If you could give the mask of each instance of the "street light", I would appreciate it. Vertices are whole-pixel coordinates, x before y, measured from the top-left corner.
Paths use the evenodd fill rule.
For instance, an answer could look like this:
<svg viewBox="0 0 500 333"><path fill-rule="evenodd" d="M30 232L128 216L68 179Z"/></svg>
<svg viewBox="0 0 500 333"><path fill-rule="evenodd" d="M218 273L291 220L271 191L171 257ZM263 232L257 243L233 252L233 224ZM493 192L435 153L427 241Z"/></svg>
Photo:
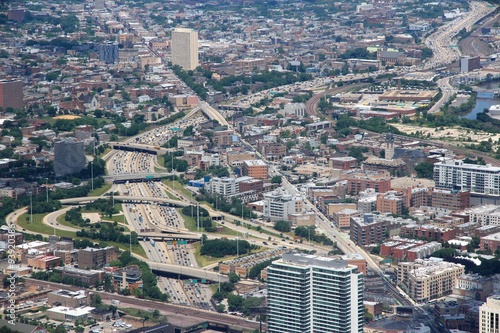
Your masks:
<svg viewBox="0 0 500 333"><path fill-rule="evenodd" d="M33 223L33 219L32 204L32 192L28 193L30 194L30 224Z"/></svg>
<svg viewBox="0 0 500 333"><path fill-rule="evenodd" d="M93 161L90 162L91 166L91 187L92 191L94 190L94 186L93 173Z"/></svg>

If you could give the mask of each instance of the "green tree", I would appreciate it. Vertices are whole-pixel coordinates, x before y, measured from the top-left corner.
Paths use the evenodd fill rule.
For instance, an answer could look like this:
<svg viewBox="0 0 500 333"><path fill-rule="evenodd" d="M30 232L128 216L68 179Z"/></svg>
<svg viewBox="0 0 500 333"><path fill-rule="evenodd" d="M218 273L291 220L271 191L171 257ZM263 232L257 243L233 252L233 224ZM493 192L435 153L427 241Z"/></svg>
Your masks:
<svg viewBox="0 0 500 333"><path fill-rule="evenodd" d="M282 182L282 176L276 175L277 176L273 176L271 182L271 183L276 184L281 184Z"/></svg>
<svg viewBox="0 0 500 333"><path fill-rule="evenodd" d="M290 232L291 230L291 223L288 221L282 220L278 220L280 221L276 221L273 228L281 232Z"/></svg>
<svg viewBox="0 0 500 333"><path fill-rule="evenodd" d="M415 166L415 170L417 173L417 177L422 178L433 179L433 174L434 164L430 162L423 162L421 163L420 163Z"/></svg>

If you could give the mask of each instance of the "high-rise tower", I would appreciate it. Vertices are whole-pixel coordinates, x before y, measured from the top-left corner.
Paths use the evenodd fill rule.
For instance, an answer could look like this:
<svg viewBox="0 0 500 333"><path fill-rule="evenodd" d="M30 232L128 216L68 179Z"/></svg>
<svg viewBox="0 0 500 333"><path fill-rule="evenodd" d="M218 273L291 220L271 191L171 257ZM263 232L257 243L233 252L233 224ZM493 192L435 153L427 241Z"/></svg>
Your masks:
<svg viewBox="0 0 500 333"><path fill-rule="evenodd" d="M327 333L331 332L340 333L357 333L363 331L363 317L364 313L363 298L363 276L358 271L357 267L348 265L347 261L324 257L293 253L285 253L282 259L273 262L268 269L268 294L269 312L268 333Z"/></svg>
<svg viewBox="0 0 500 333"><path fill-rule="evenodd" d="M172 52L172 64L181 66L185 70L194 70L198 65L198 32L192 29L182 28L175 28L172 32L171 44Z"/></svg>

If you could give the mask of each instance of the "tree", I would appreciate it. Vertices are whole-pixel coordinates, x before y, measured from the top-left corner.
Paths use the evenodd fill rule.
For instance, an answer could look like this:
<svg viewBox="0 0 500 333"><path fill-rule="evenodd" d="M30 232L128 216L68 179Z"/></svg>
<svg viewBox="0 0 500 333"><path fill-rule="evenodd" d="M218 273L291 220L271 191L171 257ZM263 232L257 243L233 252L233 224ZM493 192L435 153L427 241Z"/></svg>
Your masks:
<svg viewBox="0 0 500 333"><path fill-rule="evenodd" d="M276 221L273 228L281 232L290 232L291 230L291 223L288 221L282 220L278 220L280 221Z"/></svg>
<svg viewBox="0 0 500 333"><path fill-rule="evenodd" d="M240 278L236 273L232 272L229 275L229 279L230 283L234 283L233 284L238 282L239 280L240 282Z"/></svg>
<svg viewBox="0 0 500 333"><path fill-rule="evenodd" d="M273 176L271 182L271 183L276 184L281 184L282 182L282 177L278 175L277 176Z"/></svg>
<svg viewBox="0 0 500 333"><path fill-rule="evenodd" d="M65 326L61 324L57 326L55 330L55 333L67 333L67 331L65 327L63 327Z"/></svg>
<svg viewBox="0 0 500 333"><path fill-rule="evenodd" d="M415 166L415 170L417 173L417 177L422 178L433 179L433 174L434 164L430 162L422 162Z"/></svg>

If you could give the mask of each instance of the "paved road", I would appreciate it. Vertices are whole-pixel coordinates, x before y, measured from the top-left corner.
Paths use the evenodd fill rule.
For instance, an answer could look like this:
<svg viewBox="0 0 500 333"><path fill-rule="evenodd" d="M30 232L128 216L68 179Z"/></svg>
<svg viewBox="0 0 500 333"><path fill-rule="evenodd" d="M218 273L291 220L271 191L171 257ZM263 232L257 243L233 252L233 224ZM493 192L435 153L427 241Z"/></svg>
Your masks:
<svg viewBox="0 0 500 333"><path fill-rule="evenodd" d="M330 89L328 89L321 93L316 94L308 100L305 106L305 110L308 115L319 116L317 109L317 105L322 97L334 94L348 91L368 85L367 83L356 83L358 84L347 85Z"/></svg>

